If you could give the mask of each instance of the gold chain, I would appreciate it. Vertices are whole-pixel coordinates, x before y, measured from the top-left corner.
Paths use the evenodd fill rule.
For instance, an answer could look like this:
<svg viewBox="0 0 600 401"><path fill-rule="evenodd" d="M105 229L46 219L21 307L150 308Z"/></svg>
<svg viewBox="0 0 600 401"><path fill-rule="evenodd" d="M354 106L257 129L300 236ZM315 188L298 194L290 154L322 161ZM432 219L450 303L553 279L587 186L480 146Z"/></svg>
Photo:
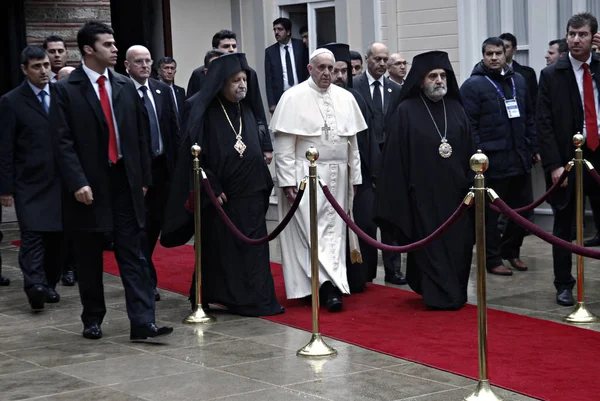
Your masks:
<svg viewBox="0 0 600 401"><path fill-rule="evenodd" d="M231 128L236 136L236 139L241 140L242 126L242 114L240 109L239 131L240 132L236 132L228 114L220 98L218 98L220 104L224 113L225 114Z"/></svg>

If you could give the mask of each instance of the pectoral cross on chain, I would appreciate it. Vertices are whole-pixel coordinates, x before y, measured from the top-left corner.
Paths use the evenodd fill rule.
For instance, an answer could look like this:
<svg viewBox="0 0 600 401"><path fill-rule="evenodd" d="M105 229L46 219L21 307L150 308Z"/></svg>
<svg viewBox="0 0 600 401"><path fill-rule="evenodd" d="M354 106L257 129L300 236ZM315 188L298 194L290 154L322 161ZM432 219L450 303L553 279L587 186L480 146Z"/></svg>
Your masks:
<svg viewBox="0 0 600 401"><path fill-rule="evenodd" d="M328 141L330 136L329 134L331 130L331 127L328 126L326 122L325 122L324 126L321 128L323 136L324 134L325 136L325 137Z"/></svg>

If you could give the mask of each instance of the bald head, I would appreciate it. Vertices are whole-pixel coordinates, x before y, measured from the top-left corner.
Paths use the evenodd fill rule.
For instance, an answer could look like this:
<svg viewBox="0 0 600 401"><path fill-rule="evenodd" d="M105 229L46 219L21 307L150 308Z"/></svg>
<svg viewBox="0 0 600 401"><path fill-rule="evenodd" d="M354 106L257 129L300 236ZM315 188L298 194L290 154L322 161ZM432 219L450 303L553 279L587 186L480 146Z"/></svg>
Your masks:
<svg viewBox="0 0 600 401"><path fill-rule="evenodd" d="M397 83L402 84L406 76L407 70L407 63L405 58L398 53L390 54L387 65L388 72L393 81Z"/></svg>
<svg viewBox="0 0 600 401"><path fill-rule="evenodd" d="M144 85L150 75L152 62L150 51L145 47L140 45L134 45L129 48L126 53L126 59L124 64L131 78Z"/></svg>
<svg viewBox="0 0 600 401"><path fill-rule="evenodd" d="M60 80L68 76L75 68L71 66L65 66L58 71L57 75L57 79Z"/></svg>
<svg viewBox="0 0 600 401"><path fill-rule="evenodd" d="M373 42L369 47L366 54L367 69L369 73L373 78L378 79L387 72L387 64L389 57L389 51L387 45L377 42Z"/></svg>
<svg viewBox="0 0 600 401"><path fill-rule="evenodd" d="M317 86L322 89L326 89L330 86L332 77L332 73L334 68L335 60L334 56L329 52L319 54L311 58L308 67L309 74L310 74L312 79Z"/></svg>

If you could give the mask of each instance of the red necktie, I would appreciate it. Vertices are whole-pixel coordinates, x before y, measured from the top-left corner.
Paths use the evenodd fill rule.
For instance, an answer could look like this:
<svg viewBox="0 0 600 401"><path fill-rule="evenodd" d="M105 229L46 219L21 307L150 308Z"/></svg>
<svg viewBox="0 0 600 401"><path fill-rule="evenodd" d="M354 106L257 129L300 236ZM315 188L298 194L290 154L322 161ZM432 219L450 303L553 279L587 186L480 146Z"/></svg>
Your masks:
<svg viewBox="0 0 600 401"><path fill-rule="evenodd" d="M589 69L589 65L585 62L583 65L584 71L583 80L584 106L586 129L586 141L588 148L594 151L597 149L600 143L598 135L598 126L592 79Z"/></svg>
<svg viewBox="0 0 600 401"><path fill-rule="evenodd" d="M108 95L105 85L106 77L104 76L100 76L97 81L99 88L99 95L102 108L108 125L109 131L108 154L109 159L112 163L116 163L118 160L118 151L116 135L112 114L112 112Z"/></svg>

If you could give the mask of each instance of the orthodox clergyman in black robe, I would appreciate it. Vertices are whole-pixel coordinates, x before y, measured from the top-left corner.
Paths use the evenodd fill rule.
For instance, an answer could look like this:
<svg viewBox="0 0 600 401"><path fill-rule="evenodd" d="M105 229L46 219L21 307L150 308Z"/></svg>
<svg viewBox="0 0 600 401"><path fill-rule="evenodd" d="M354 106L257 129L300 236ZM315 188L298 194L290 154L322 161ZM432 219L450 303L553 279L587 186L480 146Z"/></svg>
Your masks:
<svg viewBox="0 0 600 401"><path fill-rule="evenodd" d="M201 165L208 177L219 202L235 226L247 237L258 238L267 235L265 215L268 207L268 200L273 184L261 147L261 140L255 116L252 110L252 91L257 90L246 78L250 74L244 53L222 55L211 64L203 90L193 100L188 98L189 116L185 123L185 131L171 190L165 220L167 225L162 234L161 243L165 246L177 246L187 243L193 234L193 214L184 207L191 188L192 160L190 146L195 143L201 146ZM268 244L258 245L248 245L236 238L229 228L223 223L203 187L202 196L202 305L211 303L223 305L231 312L248 316L273 315L284 311L276 299L270 265ZM191 298L193 305L195 298L193 284Z"/></svg>
<svg viewBox="0 0 600 401"><path fill-rule="evenodd" d="M388 136L383 152L381 169L378 177L375 204L375 221L379 226L393 231L400 244L412 243L429 235L445 222L462 202L469 189L472 174L469 165L469 159L474 152L469 123L460 101L458 85L446 52L434 51L416 55L397 105L386 129ZM430 309L460 309L467 302L467 287L471 263L474 238L473 222L468 214L425 249L407 254L407 281L411 288L423 297L424 302Z"/></svg>
<svg viewBox="0 0 600 401"><path fill-rule="evenodd" d="M377 167L376 163L380 160L380 148L372 136L372 131L368 128L357 134L357 139L361 162L362 184L357 187L353 203L353 213L354 219L359 228L376 240L377 227L373 221L374 183ZM349 45L341 43L330 43L321 47L331 51L334 55L336 61L333 72L333 84L347 89L354 97L368 126L371 124L371 112L365 100L359 92L352 88L352 77L348 78L348 72L352 71ZM359 239L359 244L363 262L357 263L351 258L349 245L346 259L348 283L351 293L363 292L366 287L366 282L372 282L376 275L378 255L377 249L368 245L363 241Z"/></svg>

